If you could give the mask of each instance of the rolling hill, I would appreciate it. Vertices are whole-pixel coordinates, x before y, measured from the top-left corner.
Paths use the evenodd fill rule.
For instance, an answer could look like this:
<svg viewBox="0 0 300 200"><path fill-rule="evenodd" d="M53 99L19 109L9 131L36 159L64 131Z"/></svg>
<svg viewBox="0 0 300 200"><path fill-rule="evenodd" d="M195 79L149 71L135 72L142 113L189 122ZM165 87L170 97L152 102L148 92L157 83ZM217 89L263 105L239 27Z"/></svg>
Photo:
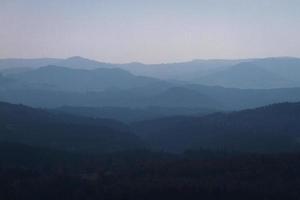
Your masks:
<svg viewBox="0 0 300 200"><path fill-rule="evenodd" d="M19 88L26 87L29 89L32 88L37 89L52 90L84 92L89 91L98 91L107 89L112 88L127 89L137 87L142 87L148 85L159 83L164 84L165 82L157 79L139 76L132 75L132 74L124 70L116 68L99 68L91 70L77 69L73 69L65 67L53 66L47 66L29 71L22 73L13 74L9 76L7 76L15 80L19 83Z"/></svg>
<svg viewBox="0 0 300 200"><path fill-rule="evenodd" d="M44 110L32 108L20 105L16 105L4 103L0 103L0 142L7 142L44 147L74 152L97 153L114 151L138 148L142 145L141 141L129 131L128 127L117 121L105 119L96 119L80 117L71 115L50 113Z"/></svg>
<svg viewBox="0 0 300 200"><path fill-rule="evenodd" d="M202 108L192 107L194 108L182 107L163 107L153 106L140 108L122 107L80 107L64 106L57 108L53 109L54 112L63 113L67 113L75 115L90 117L95 118L107 118L119 120L123 122L128 123L136 121L153 119L158 118L172 116L200 116L215 112L215 110L211 110Z"/></svg>
<svg viewBox="0 0 300 200"><path fill-rule="evenodd" d="M269 152L296 151L300 150L300 103L281 103L255 109L229 113L220 113L199 117L172 117L138 122L132 124L138 134L154 147L162 150L180 152L189 149L195 149L204 148L218 150L238 151L249 152Z"/></svg>
<svg viewBox="0 0 300 200"><path fill-rule="evenodd" d="M203 84L209 85L220 86L231 88L242 88L246 89L253 88L260 89L265 88L263 89L273 88L292 87L296 85L292 80L285 79L285 78L280 76L280 75L267 70L250 62L251 63L241 63L223 71L220 71L207 76L201 78L199 82Z"/></svg>
<svg viewBox="0 0 300 200"><path fill-rule="evenodd" d="M50 65L55 65L59 66L83 69L92 69L106 67L110 65L111 64L100 62L77 56L76 56L64 59L60 58L38 58L26 59L18 58L0 59L0 70L6 69L23 68L29 68L34 69Z"/></svg>
<svg viewBox="0 0 300 200"><path fill-rule="evenodd" d="M300 59L298 58L287 57L265 58L242 59L230 60L213 59L209 60L195 60L186 62L174 63L152 64L145 64L136 62L132 63L116 64L101 62L76 56L65 59L51 59L47 58L41 59L0 59L0 70L5 74L15 73L20 73L41 67L52 65L76 69L86 69L107 68L105 69L118 68L128 71L135 75L152 77L167 80L183 81L192 83L214 85L226 87L257 89L284 88L287 87L299 87L300 85L298 78L300 74Z"/></svg>

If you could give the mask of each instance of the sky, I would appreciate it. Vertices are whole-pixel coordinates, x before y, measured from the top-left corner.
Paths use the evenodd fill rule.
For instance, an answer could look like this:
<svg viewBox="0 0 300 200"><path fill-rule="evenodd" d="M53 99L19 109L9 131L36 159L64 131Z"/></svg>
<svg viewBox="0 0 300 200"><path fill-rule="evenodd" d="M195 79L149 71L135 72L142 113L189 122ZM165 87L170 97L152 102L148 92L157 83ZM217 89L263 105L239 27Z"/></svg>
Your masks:
<svg viewBox="0 0 300 200"><path fill-rule="evenodd" d="M177 62L195 59L209 59L214 58L227 59L284 56L300 57L300 0L0 0L0 58L17 58L54 57L64 58L74 56L80 56L107 62L118 63L135 62L152 63Z"/></svg>

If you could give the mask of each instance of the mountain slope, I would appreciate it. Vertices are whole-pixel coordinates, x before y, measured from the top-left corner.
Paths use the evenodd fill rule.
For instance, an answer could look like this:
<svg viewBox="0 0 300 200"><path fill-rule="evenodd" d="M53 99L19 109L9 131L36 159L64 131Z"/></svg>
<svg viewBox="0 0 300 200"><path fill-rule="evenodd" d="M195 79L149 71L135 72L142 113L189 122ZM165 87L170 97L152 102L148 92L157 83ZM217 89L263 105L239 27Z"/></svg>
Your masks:
<svg viewBox="0 0 300 200"><path fill-rule="evenodd" d="M35 68L43 66L51 65L62 60L63 59L49 58L40 58L28 59L10 58L8 59L0 59L0 69L4 69L19 68Z"/></svg>
<svg viewBox="0 0 300 200"><path fill-rule="evenodd" d="M56 65L66 67L84 69L92 69L106 67L111 67L110 64L106 63L99 62L97 61L84 58L77 56L76 56L64 59L54 58L43 58L23 59L16 58L4 59L0 59L0 69L4 69L23 68L37 68L50 65Z"/></svg>
<svg viewBox="0 0 300 200"><path fill-rule="evenodd" d="M168 107L192 107L213 108L221 108L221 106L218 102L217 100L207 97L209 96L204 95L200 92L188 88L180 87L172 87L158 94L150 98L152 105L156 105Z"/></svg>
<svg viewBox="0 0 300 200"><path fill-rule="evenodd" d="M0 70L6 74L13 73L18 73L45 66L52 65L77 69L116 68L120 68L128 71L136 75L143 76L147 76L162 79L186 81L194 83L204 83L210 85L217 85L226 87L243 88L272 88L295 87L300 86L299 78L300 74L300 59L296 58L282 57L227 60L216 59L206 60L195 60L187 62L156 64L144 64L136 62L134 63L118 64L106 63L84 58L77 56L76 56L65 59L53 59L49 58L39 59L0 59Z"/></svg>
<svg viewBox="0 0 300 200"><path fill-rule="evenodd" d="M203 76L214 73L231 66L241 62L240 60L194 60L192 61L176 63L154 64L150 64L134 63L124 64L119 66L120 68L125 69L135 74L146 76L154 77L162 79L174 80L187 81L193 81L198 79Z"/></svg>
<svg viewBox="0 0 300 200"><path fill-rule="evenodd" d="M221 107L225 110L239 110L259 107L271 104L283 102L296 102L300 101L300 88L289 88L267 89L245 89L231 88L227 88L216 86L192 85L185 85L187 88L195 90L204 95L212 99L216 99L223 107Z"/></svg>
<svg viewBox="0 0 300 200"><path fill-rule="evenodd" d="M114 120L86 118L69 115L55 114L38 109L34 109L20 105L16 105L4 103L0 103L0 141L7 142L19 143L44 147L48 147L56 149L80 152L84 152L95 153L111 151L136 148L141 145L139 139L134 135L130 133L128 127Z"/></svg>
<svg viewBox="0 0 300 200"><path fill-rule="evenodd" d="M183 151L190 148L195 149L200 148L223 149L239 151L262 152L274 152L299 150L300 144L299 140L300 136L300 103L282 103L255 109L225 114L220 113L201 117L176 117L159 119L134 123L133 126L138 134L155 147L169 151Z"/></svg>
<svg viewBox="0 0 300 200"><path fill-rule="evenodd" d="M88 69L105 68L116 68L118 67L113 65L115 64L106 63L93 60L85 58L79 56L75 56L73 57L72 57L58 61L59 62L54 63L54 65L59 66L71 68L76 69Z"/></svg>
<svg viewBox="0 0 300 200"><path fill-rule="evenodd" d="M279 75L265 69L250 62L251 63L241 63L223 71L214 73L208 76L201 78L199 82L203 84L211 85L215 85L232 88L245 88L243 89L252 88L260 89L263 88L272 88L289 87L295 85L292 81L285 79Z"/></svg>
<svg viewBox="0 0 300 200"><path fill-rule="evenodd" d="M9 82L9 79L8 79L1 74L0 75L0 85L3 85Z"/></svg>
<svg viewBox="0 0 300 200"><path fill-rule="evenodd" d="M284 102L295 102L300 101L300 88L265 89L231 89L227 88L198 85L185 85L178 87L172 87L172 85L162 84L158 83L159 87L153 86L128 89L123 90L115 88L97 92L73 92L56 90L32 89L29 87L21 89L15 88L8 88L8 86L0 86L0 101L9 102L19 104L19 103L35 107L43 107L52 108L64 106L83 107L81 106L94 107L127 107L138 108L155 106L156 107L169 107L167 108L185 107L189 109L193 108L197 108L213 110L238 110L258 107L270 104ZM81 84L79 82L73 84Z"/></svg>
<svg viewBox="0 0 300 200"><path fill-rule="evenodd" d="M252 63L265 69L275 74L277 74L287 80L293 81L298 87L300 84L299 78L300 76L300 59L298 58L294 58L285 57L281 58L269 58L252 61Z"/></svg>
<svg viewBox="0 0 300 200"><path fill-rule="evenodd" d="M134 62L135 63L118 64L114 64L101 62L94 60L89 59L78 56L74 56L66 59L50 58L26 59L10 58L12 59L0 59L0 70L3 69L24 68L37 68L50 65L53 65L78 69L84 69L107 68L121 68L129 71L134 74L138 75L154 77L164 79L169 79L190 80L202 74L210 73L211 69L214 73L215 69L216 69L234 65L240 62L240 60L196 60L188 62L177 63L155 64L145 64Z"/></svg>
<svg viewBox="0 0 300 200"><path fill-rule="evenodd" d="M80 107L65 106L54 109L55 112L64 113L68 113L76 115L97 118L107 118L119 120L127 123L136 121L153 119L158 118L172 116L200 116L209 114L214 112L214 110L210 110L208 109L195 107L191 108L187 107L165 107L151 106L142 108L120 107Z"/></svg>
<svg viewBox="0 0 300 200"><path fill-rule="evenodd" d="M37 69L22 73L15 74L8 76L20 82L20 86L25 85L32 88L47 89L59 90L64 91L75 91L80 92L93 91L97 91L112 88L129 89L127 88L142 87L148 85L159 83L164 84L165 82L157 79L132 75L132 74L124 70L116 68L99 68L91 70L73 69L65 67L53 66L45 66Z"/></svg>

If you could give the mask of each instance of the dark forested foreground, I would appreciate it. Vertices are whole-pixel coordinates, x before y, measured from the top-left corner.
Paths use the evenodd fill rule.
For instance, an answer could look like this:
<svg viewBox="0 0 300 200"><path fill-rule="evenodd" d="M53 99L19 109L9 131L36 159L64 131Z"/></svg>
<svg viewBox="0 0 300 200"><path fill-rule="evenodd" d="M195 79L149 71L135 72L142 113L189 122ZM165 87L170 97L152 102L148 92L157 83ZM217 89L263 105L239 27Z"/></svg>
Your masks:
<svg viewBox="0 0 300 200"><path fill-rule="evenodd" d="M204 199L208 200L223 199L236 200L259 199L265 200L300 199L300 153L299 149L300 111L300 103L283 103L255 109L236 112L211 114L202 116L169 117L126 124L115 120L79 116L57 111L31 108L26 106L0 103L0 199L10 200L37 199L49 200L58 199L90 199L130 200L151 199Z"/></svg>
<svg viewBox="0 0 300 200"><path fill-rule="evenodd" d="M174 155L161 152L152 152L144 150L136 151L125 151L117 153L105 154L91 156L61 152L53 150L9 143L1 144L0 193L0 199L16 199L52 199L118 199L122 200L127 199L204 199L212 200L217 199L258 199L279 199L300 199L300 154L261 155L249 154L238 154L203 151L189 151L181 155Z"/></svg>

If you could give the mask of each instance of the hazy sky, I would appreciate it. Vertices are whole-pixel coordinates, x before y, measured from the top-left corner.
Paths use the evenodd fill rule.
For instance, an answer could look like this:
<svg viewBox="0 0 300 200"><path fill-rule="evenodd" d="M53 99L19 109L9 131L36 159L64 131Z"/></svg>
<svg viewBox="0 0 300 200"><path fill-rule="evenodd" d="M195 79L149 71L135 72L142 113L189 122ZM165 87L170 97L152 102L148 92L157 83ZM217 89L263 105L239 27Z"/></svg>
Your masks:
<svg viewBox="0 0 300 200"><path fill-rule="evenodd" d="M295 56L300 57L300 0L0 0L0 57L66 57L78 55L103 61L120 63L135 61L150 63L183 61L199 58L236 58L282 56Z"/></svg>

